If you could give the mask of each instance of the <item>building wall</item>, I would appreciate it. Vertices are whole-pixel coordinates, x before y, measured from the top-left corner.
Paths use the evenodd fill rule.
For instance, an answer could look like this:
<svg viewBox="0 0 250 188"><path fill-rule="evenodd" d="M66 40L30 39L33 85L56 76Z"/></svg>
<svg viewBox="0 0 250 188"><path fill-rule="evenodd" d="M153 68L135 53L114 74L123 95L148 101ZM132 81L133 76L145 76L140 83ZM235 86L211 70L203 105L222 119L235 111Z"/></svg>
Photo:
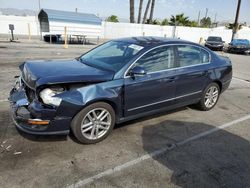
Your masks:
<svg viewBox="0 0 250 188"><path fill-rule="evenodd" d="M150 36L173 37L174 26L147 25L143 24L120 23L102 22L102 26L97 26L82 24L67 23L57 22L50 22L50 33L57 34L64 34L64 26L68 26L67 27L68 34L82 35L86 35L88 37L98 37L109 39L124 37L137 36ZM39 27L39 23L37 17L33 16L12 16L0 15L0 34L10 34L9 24L14 24L15 27L14 34L27 35L28 33L28 22L30 25L31 35L40 35ZM178 27L177 27L175 33L176 37L183 39L188 40L195 42L199 41L201 36L204 39L211 35L221 36L226 43L230 42L232 34L232 31L224 27L212 28L211 29L207 28ZM250 28L245 27L238 31L237 37L240 38L250 39ZM48 34L47 32L42 34Z"/></svg>
<svg viewBox="0 0 250 188"><path fill-rule="evenodd" d="M49 22L50 32L46 33L42 33L45 34L50 34L48 33L55 34L64 34L64 29L66 26L67 30L67 34L72 35L85 35L90 38L94 38L101 37L102 35L102 26L100 25L81 24L77 23L69 23L53 22Z"/></svg>
<svg viewBox="0 0 250 188"><path fill-rule="evenodd" d="M31 35L39 35L39 24L38 19L34 16L14 16L0 15L0 33L3 34L10 34L9 25L10 24L14 24L14 34L23 35L28 35L28 24L30 24L30 29Z"/></svg>
<svg viewBox="0 0 250 188"><path fill-rule="evenodd" d="M103 22L103 38L111 39L114 38L133 36L155 36L168 37L172 37L174 32L174 27L172 26L145 25L143 24L120 23ZM212 28L203 28L189 27L177 26L176 29L175 33L175 37L195 42L199 42L200 38L206 39L209 36L221 36L224 41L228 43L231 41L232 34L232 30L228 29L224 27ZM250 40L250 28L244 28L238 31L237 38L241 38L248 39Z"/></svg>

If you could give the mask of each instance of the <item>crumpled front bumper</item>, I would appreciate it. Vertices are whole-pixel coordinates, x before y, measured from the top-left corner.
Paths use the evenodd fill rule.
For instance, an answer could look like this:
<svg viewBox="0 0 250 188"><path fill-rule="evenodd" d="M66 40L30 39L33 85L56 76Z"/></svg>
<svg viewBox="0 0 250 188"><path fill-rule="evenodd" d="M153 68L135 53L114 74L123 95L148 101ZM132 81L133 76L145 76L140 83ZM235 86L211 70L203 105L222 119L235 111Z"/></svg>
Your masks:
<svg viewBox="0 0 250 188"><path fill-rule="evenodd" d="M17 128L22 131L30 134L41 135L64 135L69 133L70 128L71 118L69 117L62 117L57 115L57 109L53 108L49 108L44 106L36 99L31 102L28 101L26 94L25 89L22 84L16 83L15 87L11 90L9 98L11 108L11 112L13 120Z"/></svg>

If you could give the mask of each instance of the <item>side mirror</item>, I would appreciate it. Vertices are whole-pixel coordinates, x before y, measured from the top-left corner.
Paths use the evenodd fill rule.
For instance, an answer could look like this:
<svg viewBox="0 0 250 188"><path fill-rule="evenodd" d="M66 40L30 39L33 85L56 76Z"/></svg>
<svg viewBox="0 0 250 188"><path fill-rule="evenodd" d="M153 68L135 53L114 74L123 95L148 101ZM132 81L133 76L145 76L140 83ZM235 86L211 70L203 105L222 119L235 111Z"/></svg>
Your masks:
<svg viewBox="0 0 250 188"><path fill-rule="evenodd" d="M145 69L139 66L137 66L133 68L129 71L129 74L132 76L142 76L146 74L146 73Z"/></svg>
<svg viewBox="0 0 250 188"><path fill-rule="evenodd" d="M222 41L222 43L225 43L225 41Z"/></svg>

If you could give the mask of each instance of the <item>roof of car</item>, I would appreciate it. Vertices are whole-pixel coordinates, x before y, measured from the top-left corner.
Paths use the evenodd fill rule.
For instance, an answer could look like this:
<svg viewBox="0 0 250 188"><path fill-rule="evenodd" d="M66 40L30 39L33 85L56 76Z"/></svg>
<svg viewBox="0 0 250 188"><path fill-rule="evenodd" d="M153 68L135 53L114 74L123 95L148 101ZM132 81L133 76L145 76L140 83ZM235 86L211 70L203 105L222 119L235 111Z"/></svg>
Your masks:
<svg viewBox="0 0 250 188"><path fill-rule="evenodd" d="M182 40L180 39L172 38L156 37L148 36L146 37L132 37L116 39L113 41L118 41L125 42L142 46L144 47L149 46L155 45L170 44L181 43L192 44L196 44L189 41Z"/></svg>

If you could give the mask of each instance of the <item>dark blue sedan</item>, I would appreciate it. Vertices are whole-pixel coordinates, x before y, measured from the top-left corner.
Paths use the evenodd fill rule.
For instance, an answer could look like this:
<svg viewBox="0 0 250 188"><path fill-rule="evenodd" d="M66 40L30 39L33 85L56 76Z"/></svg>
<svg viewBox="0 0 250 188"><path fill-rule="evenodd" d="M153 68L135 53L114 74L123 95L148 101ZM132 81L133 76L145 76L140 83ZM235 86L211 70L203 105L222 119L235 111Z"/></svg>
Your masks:
<svg viewBox="0 0 250 188"><path fill-rule="evenodd" d="M71 60L27 61L20 66L21 74L10 94L13 118L17 128L27 133L40 135L63 134L68 134L71 130L80 142L89 144L99 142L108 136L115 124L155 113L188 105L195 104L202 110L210 110L215 106L221 93L228 88L232 78L232 65L228 58L221 57L204 47L194 43L182 40L150 37L133 37L110 41L95 48L78 58Z"/></svg>

